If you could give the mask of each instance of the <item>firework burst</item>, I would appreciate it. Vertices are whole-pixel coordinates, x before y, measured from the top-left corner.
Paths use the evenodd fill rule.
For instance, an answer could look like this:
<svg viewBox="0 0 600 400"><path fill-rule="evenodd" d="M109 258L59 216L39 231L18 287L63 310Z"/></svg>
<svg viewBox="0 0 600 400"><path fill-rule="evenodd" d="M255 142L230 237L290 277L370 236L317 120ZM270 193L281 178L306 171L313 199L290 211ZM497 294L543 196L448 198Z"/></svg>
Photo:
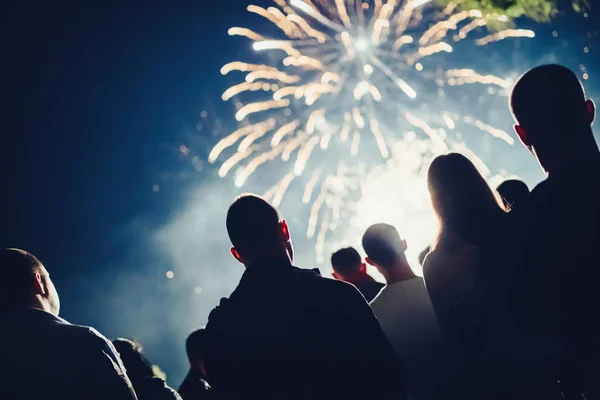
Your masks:
<svg viewBox="0 0 600 400"><path fill-rule="evenodd" d="M264 33L242 27L232 27L228 34L249 39L255 52L262 56L262 63L235 61L224 65L221 70L222 75L236 74L243 78L223 93L222 100L235 102L239 127L216 144L209 155L209 163L220 163L219 176L224 177L233 172L236 186L242 187L251 175L261 168L266 168L278 159L292 164L282 168L280 178L265 194L277 207L292 184L304 185L302 201L311 207L306 236L316 238L317 257L322 262L327 232L335 229L355 203L348 201L350 194L372 178L374 165L404 166L392 160L399 158L411 160L411 176L421 176L424 166L433 156L452 150L460 150L472 159L488 178L491 170L464 143L448 134L459 124L468 124L510 144L514 142L510 135L475 118L447 111L438 112L440 124L432 124L431 109L423 116L422 107L432 101L431 97L444 97L446 87L474 84L486 85L490 93L499 93L509 87L510 82L498 76L480 73L472 69L444 68L436 62L431 69L425 66L430 58L453 52L456 43L470 39L476 47L514 37L534 37L533 30L509 29L491 32L484 29L487 24L507 21L503 15L484 15L478 10L459 10L454 2L442 9L426 0L367 0L274 0L273 6L265 8L250 4L247 10L269 21ZM422 90L424 82L431 82L435 87ZM325 157L315 157L315 151L327 151ZM405 157L410 153L419 157Z"/></svg>

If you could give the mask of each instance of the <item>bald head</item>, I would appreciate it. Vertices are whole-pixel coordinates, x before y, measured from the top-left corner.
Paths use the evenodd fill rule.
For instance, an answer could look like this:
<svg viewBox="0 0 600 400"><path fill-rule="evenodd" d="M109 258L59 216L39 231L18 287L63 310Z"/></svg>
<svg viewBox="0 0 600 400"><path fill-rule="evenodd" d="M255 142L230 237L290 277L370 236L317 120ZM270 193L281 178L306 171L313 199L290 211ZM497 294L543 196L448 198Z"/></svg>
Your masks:
<svg viewBox="0 0 600 400"><path fill-rule="evenodd" d="M511 94L510 103L512 113L519 126L523 129L532 145L542 140L550 140L554 135L566 139L571 135L577 134L590 125L586 103L585 93L581 83L575 74L566 67L554 64L549 64L536 67L527 72L517 81Z"/></svg>
<svg viewBox="0 0 600 400"><path fill-rule="evenodd" d="M40 261L32 254L23 250L11 248L0 251L0 310L5 311L9 311L30 308L38 308L53 313L57 315L59 306L58 296L46 270Z"/></svg>

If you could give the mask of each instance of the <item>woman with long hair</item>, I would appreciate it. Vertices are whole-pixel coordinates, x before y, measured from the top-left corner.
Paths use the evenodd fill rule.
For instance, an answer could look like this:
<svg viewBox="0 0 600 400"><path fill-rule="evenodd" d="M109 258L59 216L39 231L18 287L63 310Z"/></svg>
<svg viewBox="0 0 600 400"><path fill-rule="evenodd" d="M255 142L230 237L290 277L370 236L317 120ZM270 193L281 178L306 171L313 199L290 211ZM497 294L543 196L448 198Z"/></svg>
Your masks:
<svg viewBox="0 0 600 400"><path fill-rule="evenodd" d="M439 232L430 252L425 259L423 267L425 282L442 330L451 345L463 359L469 358L474 346L481 338L480 326L485 296L486 263L485 258L495 244L506 215L506 211L501 201L490 187L471 161L461 154L453 153L437 157L432 163L428 172L428 186L433 207L439 222Z"/></svg>

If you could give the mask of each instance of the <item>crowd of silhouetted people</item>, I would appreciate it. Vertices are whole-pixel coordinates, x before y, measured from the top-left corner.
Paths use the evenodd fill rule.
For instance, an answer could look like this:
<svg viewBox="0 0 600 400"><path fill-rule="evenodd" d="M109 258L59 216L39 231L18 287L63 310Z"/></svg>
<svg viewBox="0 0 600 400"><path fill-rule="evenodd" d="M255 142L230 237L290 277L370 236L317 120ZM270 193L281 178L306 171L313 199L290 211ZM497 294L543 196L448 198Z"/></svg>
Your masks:
<svg viewBox="0 0 600 400"><path fill-rule="evenodd" d="M205 327L192 332L185 343L190 370L177 391L167 386L160 370L144 357L140 343L126 339L108 340L93 328L71 324L59 317L60 301L48 272L34 255L15 248L0 252L0 310L3 325L0 331L0 399L108 399L112 400L295 399L600 399L600 317L595 315L600 295L600 193L600 154L591 129L596 110L573 71L558 65L543 65L526 72L516 83L509 98L517 135L537 160L548 176L530 192L523 182L509 179L493 190L470 160L457 152L436 157L428 169L427 180L432 206L440 226L437 235L419 257L424 277L416 276L406 256L408 233L383 221L367 228L362 238L363 255L355 248L343 248L331 255L334 280L322 277L318 269L296 268L290 229L278 210L258 195L245 194L235 199L227 211L226 228L232 244L231 253L246 269L236 289L213 309ZM367 264L375 267L385 279L384 285L367 274Z"/></svg>

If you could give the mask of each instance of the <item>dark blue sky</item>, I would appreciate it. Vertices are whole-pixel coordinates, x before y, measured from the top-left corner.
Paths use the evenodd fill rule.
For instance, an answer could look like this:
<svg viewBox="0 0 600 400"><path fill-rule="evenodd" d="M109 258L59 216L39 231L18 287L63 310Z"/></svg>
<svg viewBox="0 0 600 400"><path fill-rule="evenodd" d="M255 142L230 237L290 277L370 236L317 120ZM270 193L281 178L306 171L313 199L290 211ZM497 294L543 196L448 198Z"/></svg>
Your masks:
<svg viewBox="0 0 600 400"><path fill-rule="evenodd" d="M30 0L0 6L2 122L1 161L2 174L0 246L23 248L35 253L48 267L63 299L63 316L73 322L94 325L109 336L133 336L150 339L149 329L161 333L160 341L153 337L148 350L177 379L184 373L183 342L185 332L202 321L206 315L191 315L180 328L176 319L163 317L171 313L169 307L178 307L178 288L165 283L164 268L156 267L155 253L142 233L164 225L181 201L180 195L192 179L195 183L215 177L208 171L198 174L178 150L181 143L195 143L199 156L213 139L208 135L190 139L202 110L209 109L212 114L231 115L219 98L227 83L218 72L221 66L247 50L247 43L228 38L226 32L231 25L242 25L247 16L243 0L214 1L194 0L152 1L38 1ZM528 61L534 63L550 50L558 53L558 60L577 69L582 46L590 40L585 36L594 22L562 18L560 42L551 40L552 27L544 27L545 36L524 49L537 54ZM127 287L136 300L126 304L111 298L114 285ZM594 38L588 67L591 81L597 80L591 58L597 51L598 37ZM154 184L162 186L158 194L151 191ZM144 280L133 274L140 271L148 277ZM209 298L205 308L210 308L216 299ZM222 200L225 211L229 199ZM130 316L139 312L139 320Z"/></svg>

